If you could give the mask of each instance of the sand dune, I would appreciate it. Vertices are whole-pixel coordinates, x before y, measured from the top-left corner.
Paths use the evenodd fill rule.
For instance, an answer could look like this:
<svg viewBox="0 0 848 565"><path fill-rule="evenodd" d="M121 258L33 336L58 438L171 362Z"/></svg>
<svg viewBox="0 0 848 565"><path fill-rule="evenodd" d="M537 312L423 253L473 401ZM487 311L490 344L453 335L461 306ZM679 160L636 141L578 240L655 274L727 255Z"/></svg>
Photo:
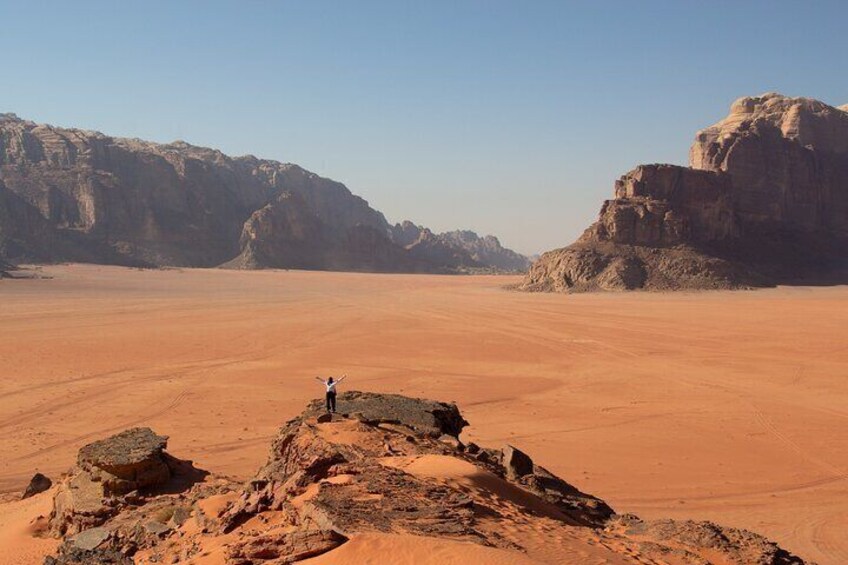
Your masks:
<svg viewBox="0 0 848 565"><path fill-rule="evenodd" d="M71 265L43 268L49 279L0 281L0 492L20 492L36 469L54 477L70 466L81 444L133 425L145 424L171 437L169 451L217 471L247 478L264 461L271 436L283 421L300 412L305 401L322 393L313 376L346 372L355 388L456 400L471 423L466 439L491 446L515 441L539 463L588 492L601 496L619 511L634 511L643 516L708 519L760 532L801 556L825 564L848 563L848 435L844 434L848 410L848 288L783 288L753 292L688 294L628 294L561 296L516 293L501 290L517 278L195 270L140 271L111 267ZM376 538L359 540L345 551L368 553L369 547L430 542ZM18 515L19 503L3 507L0 541L20 528L4 517ZM421 472L435 472L424 461Z"/></svg>

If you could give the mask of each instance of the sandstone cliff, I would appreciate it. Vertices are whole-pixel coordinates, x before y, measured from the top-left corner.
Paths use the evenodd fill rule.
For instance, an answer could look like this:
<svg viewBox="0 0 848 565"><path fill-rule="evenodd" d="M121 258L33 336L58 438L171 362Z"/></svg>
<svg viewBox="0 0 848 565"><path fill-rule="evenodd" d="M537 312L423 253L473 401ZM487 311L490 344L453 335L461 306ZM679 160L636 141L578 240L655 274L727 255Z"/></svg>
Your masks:
<svg viewBox="0 0 848 565"><path fill-rule="evenodd" d="M558 478L512 445L495 450L460 441L459 435L467 423L454 404L392 395L346 391L338 399L339 414L324 414L319 400L281 428L272 442L268 461L246 485L205 473L165 452L166 439L145 428L129 430L81 448L76 468L54 489L54 508L47 521L51 532L64 540L55 556L46 558L47 565L120 565L188 562L196 559L230 565L251 565L292 563L338 550L338 562L345 562L344 545L358 540L381 540L384 551L373 556L390 563L392 543L405 539L429 540L439 546L450 544L456 562L562 563L564 556L582 556L581 562L799 565L805 562L755 533L706 522L663 520L644 521L633 515L616 515L607 503ZM416 562L409 554L397 562Z"/></svg>
<svg viewBox="0 0 848 565"><path fill-rule="evenodd" d="M690 167L667 165L643 165L626 174L615 184L615 198L604 203L598 220L573 245L544 254L531 268L521 288L529 290L581 291L586 290L738 288L797 282L815 283L848 280L848 112L810 99L767 94L735 101L727 118L699 132L690 152Z"/></svg>
<svg viewBox="0 0 848 565"><path fill-rule="evenodd" d="M114 138L97 132L52 127L22 120L11 114L0 114L0 256L8 260L45 261L78 261L147 266L228 266L246 268L293 268L382 271L449 271L456 266L439 262L439 256L419 253L415 256L392 240L392 228L383 216L340 183L320 177L295 165L246 156L233 158L215 150L179 142L163 145L135 139Z"/></svg>

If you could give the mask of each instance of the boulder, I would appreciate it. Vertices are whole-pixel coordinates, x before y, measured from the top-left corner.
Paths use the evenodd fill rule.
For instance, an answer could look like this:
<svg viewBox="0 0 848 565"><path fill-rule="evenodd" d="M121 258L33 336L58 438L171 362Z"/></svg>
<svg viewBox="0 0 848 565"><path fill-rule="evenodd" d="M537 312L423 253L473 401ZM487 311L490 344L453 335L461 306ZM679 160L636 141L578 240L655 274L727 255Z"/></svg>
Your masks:
<svg viewBox="0 0 848 565"><path fill-rule="evenodd" d="M58 536L68 536L103 524L117 514L124 505L138 503L145 495L167 487L178 490L186 488L205 474L193 467L191 463L173 458L164 451L167 444L167 437L158 435L148 428L133 428L83 447L78 451L77 465L69 476L59 484L54 496L53 505L49 520L51 531Z"/></svg>
<svg viewBox="0 0 848 565"><path fill-rule="evenodd" d="M40 473L36 473L32 478L25 491L21 499L25 499L50 489L52 485L51 479Z"/></svg>
<svg viewBox="0 0 848 565"><path fill-rule="evenodd" d="M122 495L137 490L158 486L166 483L172 474L164 453L168 437L156 435L150 428L133 428L102 440L96 441L81 448L77 460L78 466L102 484L105 496Z"/></svg>

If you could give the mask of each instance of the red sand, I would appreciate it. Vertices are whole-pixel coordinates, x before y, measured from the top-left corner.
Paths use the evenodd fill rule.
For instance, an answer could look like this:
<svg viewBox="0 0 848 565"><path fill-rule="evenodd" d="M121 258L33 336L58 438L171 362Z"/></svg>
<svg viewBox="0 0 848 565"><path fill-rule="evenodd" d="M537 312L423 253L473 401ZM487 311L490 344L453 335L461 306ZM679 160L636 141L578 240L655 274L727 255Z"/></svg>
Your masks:
<svg viewBox="0 0 848 565"><path fill-rule="evenodd" d="M618 509L650 517L708 519L761 532L802 556L823 564L848 563L848 435L848 288L789 288L737 293L565 295L525 294L501 290L516 278L190 270L143 271L111 267L72 265L43 268L52 279L0 281L0 492L21 491L37 469L54 478L73 463L76 450L85 443L134 425L147 425L171 437L169 451L218 472L248 477L264 462L270 440L279 425L323 392L313 376L348 373L347 387L457 401L471 425L465 439L488 445L515 443L549 469ZM44 511L16 503L1 507L0 563L28 523L23 518ZM378 536L357 541L345 550L359 556L389 541ZM433 556L432 540L402 540ZM35 551L49 551L52 542L37 540Z"/></svg>

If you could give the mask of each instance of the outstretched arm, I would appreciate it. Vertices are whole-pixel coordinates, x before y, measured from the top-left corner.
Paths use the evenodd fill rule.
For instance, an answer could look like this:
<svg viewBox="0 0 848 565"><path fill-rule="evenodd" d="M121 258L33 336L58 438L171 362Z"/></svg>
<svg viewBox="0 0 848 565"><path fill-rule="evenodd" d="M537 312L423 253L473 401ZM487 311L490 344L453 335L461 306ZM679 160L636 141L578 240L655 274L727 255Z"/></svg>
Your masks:
<svg viewBox="0 0 848 565"><path fill-rule="evenodd" d="M325 384L325 381L321 378L317 376L316 375L315 379L324 384Z"/></svg>
<svg viewBox="0 0 848 565"><path fill-rule="evenodd" d="M345 379L347 375L346 374L344 375L338 379L338 382L340 382Z"/></svg>

